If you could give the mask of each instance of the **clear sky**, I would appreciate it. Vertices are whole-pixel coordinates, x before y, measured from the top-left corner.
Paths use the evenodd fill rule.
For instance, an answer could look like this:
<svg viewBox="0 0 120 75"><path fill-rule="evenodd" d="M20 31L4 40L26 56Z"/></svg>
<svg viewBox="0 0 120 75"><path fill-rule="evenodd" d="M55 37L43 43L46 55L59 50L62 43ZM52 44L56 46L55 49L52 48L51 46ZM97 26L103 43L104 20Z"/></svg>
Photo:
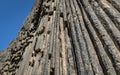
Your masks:
<svg viewBox="0 0 120 75"><path fill-rule="evenodd" d="M15 39L18 33L24 22L26 18L30 12L33 4L34 4L34 0L0 0L0 50L2 50L8 47L9 43L14 39Z"/></svg>

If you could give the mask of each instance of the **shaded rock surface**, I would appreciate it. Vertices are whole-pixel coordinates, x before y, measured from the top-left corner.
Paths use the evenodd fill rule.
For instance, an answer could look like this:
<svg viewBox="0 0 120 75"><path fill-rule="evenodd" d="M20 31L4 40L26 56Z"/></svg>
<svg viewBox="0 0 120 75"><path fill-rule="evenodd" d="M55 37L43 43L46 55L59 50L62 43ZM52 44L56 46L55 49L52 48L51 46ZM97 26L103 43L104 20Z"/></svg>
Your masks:
<svg viewBox="0 0 120 75"><path fill-rule="evenodd" d="M120 73L120 1L118 0L36 0L34 5L30 14L27 18L18 35L14 41L13 40L6 51L0 52L0 74L3 75L119 75Z"/></svg>

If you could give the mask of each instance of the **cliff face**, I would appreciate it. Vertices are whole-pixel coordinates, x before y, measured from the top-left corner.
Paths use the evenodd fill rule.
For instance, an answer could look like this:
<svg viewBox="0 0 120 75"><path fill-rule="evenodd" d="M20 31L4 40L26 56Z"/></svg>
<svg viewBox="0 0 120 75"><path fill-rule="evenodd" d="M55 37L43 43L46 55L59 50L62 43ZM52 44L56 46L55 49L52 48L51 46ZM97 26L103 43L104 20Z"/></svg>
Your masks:
<svg viewBox="0 0 120 75"><path fill-rule="evenodd" d="M30 14L27 18L17 37L4 52L0 53L0 66L0 74L3 75L119 75L120 73L120 1L118 0L36 0L34 5ZM3 59L1 58L4 57Z"/></svg>

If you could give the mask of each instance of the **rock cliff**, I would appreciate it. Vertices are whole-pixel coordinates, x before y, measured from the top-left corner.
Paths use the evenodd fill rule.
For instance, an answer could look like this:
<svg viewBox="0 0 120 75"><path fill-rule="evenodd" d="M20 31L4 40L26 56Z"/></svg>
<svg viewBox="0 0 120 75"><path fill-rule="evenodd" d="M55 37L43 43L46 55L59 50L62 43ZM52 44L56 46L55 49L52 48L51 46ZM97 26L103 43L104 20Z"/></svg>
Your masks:
<svg viewBox="0 0 120 75"><path fill-rule="evenodd" d="M16 38L10 45L7 49L1 53L0 54L0 74L3 75L119 75L120 73L120 1L118 0L36 0L31 12L27 18L18 35Z"/></svg>

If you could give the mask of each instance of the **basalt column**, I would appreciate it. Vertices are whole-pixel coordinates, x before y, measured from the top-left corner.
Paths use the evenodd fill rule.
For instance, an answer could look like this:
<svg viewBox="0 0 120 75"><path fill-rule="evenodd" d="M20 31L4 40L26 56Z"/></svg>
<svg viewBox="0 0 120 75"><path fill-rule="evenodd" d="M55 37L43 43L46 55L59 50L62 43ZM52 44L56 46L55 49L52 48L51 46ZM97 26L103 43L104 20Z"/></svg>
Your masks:
<svg viewBox="0 0 120 75"><path fill-rule="evenodd" d="M6 55L5 61L2 61L2 66L0 66L0 75L120 75L120 0L36 0L30 14L29 15L26 20L19 33L15 40L12 41L6 51L10 51Z"/></svg>

